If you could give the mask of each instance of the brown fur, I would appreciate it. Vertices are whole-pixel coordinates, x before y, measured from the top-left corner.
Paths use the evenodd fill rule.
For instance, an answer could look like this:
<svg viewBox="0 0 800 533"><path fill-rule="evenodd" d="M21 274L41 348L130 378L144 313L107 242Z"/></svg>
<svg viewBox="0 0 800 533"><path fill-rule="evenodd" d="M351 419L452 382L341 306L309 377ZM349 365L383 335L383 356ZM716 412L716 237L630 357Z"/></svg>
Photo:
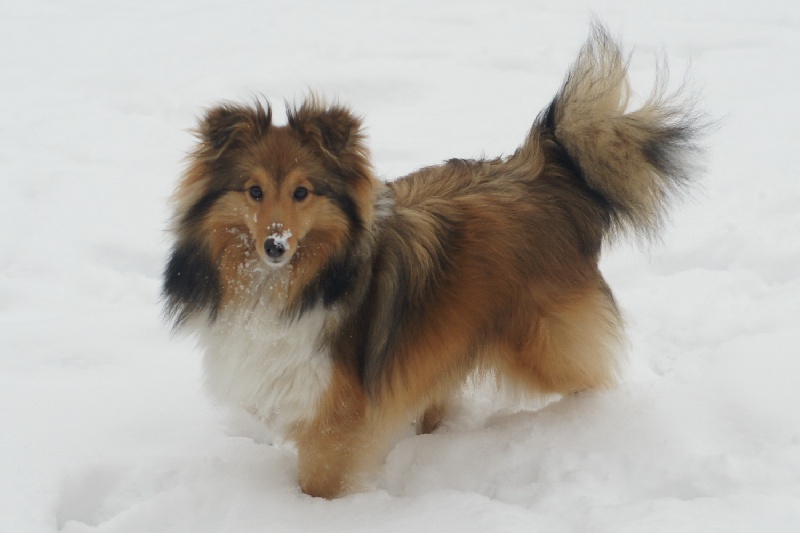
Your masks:
<svg viewBox="0 0 800 533"><path fill-rule="evenodd" d="M316 408L294 424L292 434L298 445L300 485L305 493L331 498L359 489L362 473L371 471L383 455L390 432L416 415L420 432L434 431L445 414L448 401L472 372L496 373L530 391L564 394L613 385L618 376L622 324L614 299L597 266L602 242L616 231L652 235L660 223L667 196L687 180L695 130L687 111L657 93L638 111L627 112L627 81L619 49L598 27L559 94L534 125L526 142L510 158L478 161L453 160L439 166L426 168L386 185L373 177L358 119L342 106L326 106L314 98L292 112L287 126L274 126L263 106L223 106L209 112L199 126L199 144L176 195L176 244L164 279L168 310L180 324L197 314L212 322L220 311L246 305L255 289L290 322L317 308L327 312L322 344L333 361L332 377ZM289 229L290 265L259 281L266 257L262 244L276 222ZM302 185L313 193L299 202L291 194ZM252 185L260 186L264 199L255 200L247 194Z"/></svg>

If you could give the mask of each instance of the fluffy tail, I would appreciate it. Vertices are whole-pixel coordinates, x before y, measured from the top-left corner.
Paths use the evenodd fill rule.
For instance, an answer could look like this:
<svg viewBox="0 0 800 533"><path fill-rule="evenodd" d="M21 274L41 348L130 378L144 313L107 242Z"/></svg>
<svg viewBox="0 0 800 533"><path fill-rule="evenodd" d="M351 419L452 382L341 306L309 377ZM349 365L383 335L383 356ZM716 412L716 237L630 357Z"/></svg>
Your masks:
<svg viewBox="0 0 800 533"><path fill-rule="evenodd" d="M612 233L623 233L643 237L654 237L662 225L670 199L690 184L700 150L697 141L702 126L690 103L681 102L676 95L665 96L665 76L661 76L648 100L638 110L627 111L630 95L625 62L619 47L599 24L595 24L589 39L582 49L563 86L550 105L535 122L523 152L543 154L545 158L555 157L592 190L607 211ZM544 144L554 144L556 152L545 149Z"/></svg>

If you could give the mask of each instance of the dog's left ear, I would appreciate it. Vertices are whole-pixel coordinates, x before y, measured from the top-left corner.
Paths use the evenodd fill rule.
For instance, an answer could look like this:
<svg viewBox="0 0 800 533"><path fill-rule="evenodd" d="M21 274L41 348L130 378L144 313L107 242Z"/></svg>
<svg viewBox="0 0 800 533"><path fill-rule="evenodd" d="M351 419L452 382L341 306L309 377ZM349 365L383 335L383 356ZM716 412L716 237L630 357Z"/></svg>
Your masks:
<svg viewBox="0 0 800 533"><path fill-rule="evenodd" d="M345 107L340 105L326 106L313 97L303 103L299 108L287 111L289 125L300 134L304 141L316 145L325 153L338 159L349 154L356 154L364 151L363 138L361 131L361 120Z"/></svg>

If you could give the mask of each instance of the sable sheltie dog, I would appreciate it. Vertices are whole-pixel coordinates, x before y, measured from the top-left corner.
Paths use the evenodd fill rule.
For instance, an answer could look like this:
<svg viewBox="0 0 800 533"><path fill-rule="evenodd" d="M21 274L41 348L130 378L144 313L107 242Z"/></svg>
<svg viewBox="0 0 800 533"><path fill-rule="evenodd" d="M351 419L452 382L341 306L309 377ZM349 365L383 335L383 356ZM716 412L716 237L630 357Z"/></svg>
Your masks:
<svg viewBox="0 0 800 533"><path fill-rule="evenodd" d="M436 429L454 392L474 373L491 373L532 391L563 394L610 386L618 376L621 320L614 298L597 266L602 243L621 233L650 237L659 229L669 198L689 182L698 131L693 113L673 97L665 97L662 82L639 110L629 111L626 63L616 43L597 25L554 100L535 121L524 143L510 157L487 160L451 160L385 184L374 176L359 119L345 107L311 98L288 112L288 125L272 125L270 107L225 104L208 110L198 125L198 143L175 195L174 242L163 280L167 313L177 326L195 331L205 351L206 382L211 393L284 430L298 447L300 487L308 494L330 498L358 490L364 475L375 469L388 447L388 436L416 417L420 433Z"/></svg>

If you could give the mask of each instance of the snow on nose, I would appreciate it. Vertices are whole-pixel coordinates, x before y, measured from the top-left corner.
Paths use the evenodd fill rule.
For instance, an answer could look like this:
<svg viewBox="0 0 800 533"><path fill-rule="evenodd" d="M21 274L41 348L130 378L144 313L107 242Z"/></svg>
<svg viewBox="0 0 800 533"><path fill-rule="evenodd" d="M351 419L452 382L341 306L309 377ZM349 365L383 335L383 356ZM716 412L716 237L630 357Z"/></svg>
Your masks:
<svg viewBox="0 0 800 533"><path fill-rule="evenodd" d="M283 225L279 223L276 223L271 226L273 233L266 238L264 245L265 252L270 259L277 262L284 256L286 252L290 250L289 238L292 236L291 230L283 230Z"/></svg>

